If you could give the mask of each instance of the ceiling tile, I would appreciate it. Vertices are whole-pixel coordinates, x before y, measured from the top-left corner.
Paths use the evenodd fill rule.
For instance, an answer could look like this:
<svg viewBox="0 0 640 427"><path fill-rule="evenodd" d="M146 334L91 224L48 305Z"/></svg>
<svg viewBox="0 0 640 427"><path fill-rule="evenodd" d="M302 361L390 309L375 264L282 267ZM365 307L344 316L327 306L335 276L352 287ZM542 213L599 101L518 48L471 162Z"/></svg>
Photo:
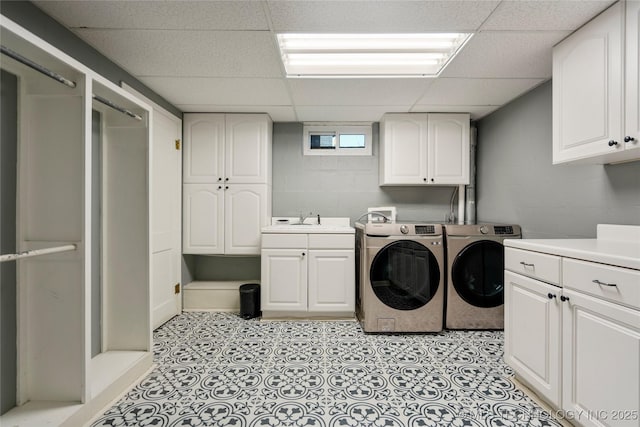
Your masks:
<svg viewBox="0 0 640 427"><path fill-rule="evenodd" d="M126 1L119 0L111 1L67 1L34 1L38 7L67 26L73 28L79 27L113 29L152 29L179 30L190 29L223 30L268 30L268 22L261 2L253 1Z"/></svg>
<svg viewBox="0 0 640 427"><path fill-rule="evenodd" d="M295 112L292 107L288 106L256 105L242 106L232 105L228 106L220 105L196 104L179 104L175 106L184 112L207 112L230 113L268 113L274 122L293 122L298 121Z"/></svg>
<svg viewBox="0 0 640 427"><path fill-rule="evenodd" d="M418 78L409 79L399 78L359 78L351 79L290 79L289 84L294 104L299 106L330 105L336 106L343 105L364 105L378 106L383 105L413 105L434 79Z"/></svg>
<svg viewBox="0 0 640 427"><path fill-rule="evenodd" d="M409 106L299 106L295 108L297 115L299 121L363 121L378 122L383 114L389 112L409 112Z"/></svg>
<svg viewBox="0 0 640 427"><path fill-rule="evenodd" d="M476 79L454 78L438 78L431 84L426 93L417 103L425 105L501 105L511 100L544 82L546 79Z"/></svg>
<svg viewBox="0 0 640 427"><path fill-rule="evenodd" d="M534 32L517 32L505 31L503 32L483 32L475 34L439 76L444 77L493 78L550 78L552 71L552 46L570 33L566 31Z"/></svg>
<svg viewBox="0 0 640 427"><path fill-rule="evenodd" d="M271 14L274 30L286 32L298 31L307 32L375 32L449 31L476 30L499 3L499 1L370 1L303 1L269 0L268 4Z"/></svg>
<svg viewBox="0 0 640 427"><path fill-rule="evenodd" d="M282 79L232 78L193 78L171 77L141 77L140 80L170 102L176 104L200 104L223 105L290 105L291 103L285 83Z"/></svg>
<svg viewBox="0 0 640 427"><path fill-rule="evenodd" d="M533 1L526 1L503 1L496 9L482 26L481 30L515 30L519 31L534 30L568 30L573 31L615 2L614 0L586 1L565 0L543 1L539 0Z"/></svg>
<svg viewBox="0 0 640 427"><path fill-rule="evenodd" d="M174 31L152 30L80 30L76 32L102 53L116 62L131 73L138 76L182 76L205 77L283 77L281 62L270 32L250 31Z"/></svg>

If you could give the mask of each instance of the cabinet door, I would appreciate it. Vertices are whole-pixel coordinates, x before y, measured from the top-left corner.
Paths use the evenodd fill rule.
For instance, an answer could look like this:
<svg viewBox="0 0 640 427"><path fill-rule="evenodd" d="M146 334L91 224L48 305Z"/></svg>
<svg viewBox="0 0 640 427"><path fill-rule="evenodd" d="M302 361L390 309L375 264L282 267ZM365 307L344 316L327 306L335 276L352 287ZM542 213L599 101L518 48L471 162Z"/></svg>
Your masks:
<svg viewBox="0 0 640 427"><path fill-rule="evenodd" d="M470 142L469 138L470 122L470 114L428 114L428 179L431 184L449 184L460 185L469 183L469 154Z"/></svg>
<svg viewBox="0 0 640 427"><path fill-rule="evenodd" d="M625 150L632 149L640 150L640 97L639 93L640 89L640 1L627 1L626 6L626 71L625 76L626 88L625 93L626 99L625 110L626 114L625 127Z"/></svg>
<svg viewBox="0 0 640 427"><path fill-rule="evenodd" d="M307 311L307 249L301 248L299 249L263 249L261 259L261 310L266 311Z"/></svg>
<svg viewBox="0 0 640 427"><path fill-rule="evenodd" d="M183 189L183 254L221 254L224 250L223 218L224 210L224 190L222 186L217 184L184 184Z"/></svg>
<svg viewBox="0 0 640 427"><path fill-rule="evenodd" d="M270 180L271 150L271 142L272 124L268 116L263 114L232 114L226 116L226 142L225 179L230 183L254 183L268 184Z"/></svg>
<svg viewBox="0 0 640 427"><path fill-rule="evenodd" d="M393 114L384 116L381 122L380 185L404 185L427 184L427 114Z"/></svg>
<svg viewBox="0 0 640 427"><path fill-rule="evenodd" d="M270 204L267 194L268 185L230 184L225 186L224 245L224 253L229 254L260 254L260 244L261 228L268 225L270 213L268 208Z"/></svg>
<svg viewBox="0 0 640 427"><path fill-rule="evenodd" d="M223 178L225 123L223 114L193 114L189 113L184 115L183 183L212 183L221 182Z"/></svg>
<svg viewBox="0 0 640 427"><path fill-rule="evenodd" d="M355 308L355 256L353 250L309 250L308 309L311 312L353 312Z"/></svg>
<svg viewBox="0 0 640 427"><path fill-rule="evenodd" d="M623 149L624 142L620 140L622 131L622 91L623 83L622 30L623 26L621 3L618 2L556 46L553 51L553 163L559 163L602 155L612 154ZM609 141L617 141L617 145L609 145Z"/></svg>
<svg viewBox="0 0 640 427"><path fill-rule="evenodd" d="M561 315L560 288L514 273L505 271L505 360L514 370L519 377L549 402L556 406L560 406L561 356Z"/></svg>
<svg viewBox="0 0 640 427"><path fill-rule="evenodd" d="M576 421L585 426L638 426L638 406L640 399L640 311L630 309L565 289L563 294L570 299L563 304L563 408L575 414L584 414Z"/></svg>

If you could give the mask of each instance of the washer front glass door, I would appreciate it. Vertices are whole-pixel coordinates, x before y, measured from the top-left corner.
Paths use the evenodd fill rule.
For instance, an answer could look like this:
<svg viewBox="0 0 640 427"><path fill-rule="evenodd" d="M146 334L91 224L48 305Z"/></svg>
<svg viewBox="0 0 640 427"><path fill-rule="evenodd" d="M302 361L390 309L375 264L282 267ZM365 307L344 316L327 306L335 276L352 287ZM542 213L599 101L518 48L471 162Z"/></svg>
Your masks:
<svg viewBox="0 0 640 427"><path fill-rule="evenodd" d="M499 242L487 240L482 240L471 243L462 250L454 260L451 273L453 286L462 299L473 306L485 308L495 307L503 304L504 298L504 264L503 245Z"/></svg>
<svg viewBox="0 0 640 427"><path fill-rule="evenodd" d="M440 282L440 270L436 259L432 252L425 246L414 241L406 240L391 243L380 250L373 259L370 271L370 284L375 294L385 305L398 310L414 310L427 304L434 297Z"/></svg>

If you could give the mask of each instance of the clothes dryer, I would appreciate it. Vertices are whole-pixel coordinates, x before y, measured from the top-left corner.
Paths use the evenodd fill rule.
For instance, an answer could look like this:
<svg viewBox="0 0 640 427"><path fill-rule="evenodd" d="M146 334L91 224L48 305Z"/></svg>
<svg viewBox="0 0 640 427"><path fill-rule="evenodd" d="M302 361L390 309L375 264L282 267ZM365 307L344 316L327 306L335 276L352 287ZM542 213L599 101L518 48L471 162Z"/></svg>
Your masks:
<svg viewBox="0 0 640 427"><path fill-rule="evenodd" d="M437 332L443 330L444 288L445 269L442 226L438 224L414 223L369 222L364 224L356 223L356 243L357 315L365 332Z"/></svg>
<svg viewBox="0 0 640 427"><path fill-rule="evenodd" d="M445 298L445 327L451 329L504 329L504 253L503 240L507 238L521 238L521 231L519 225L499 225L489 224L467 225L447 225L445 227L445 237L447 260L447 290Z"/></svg>

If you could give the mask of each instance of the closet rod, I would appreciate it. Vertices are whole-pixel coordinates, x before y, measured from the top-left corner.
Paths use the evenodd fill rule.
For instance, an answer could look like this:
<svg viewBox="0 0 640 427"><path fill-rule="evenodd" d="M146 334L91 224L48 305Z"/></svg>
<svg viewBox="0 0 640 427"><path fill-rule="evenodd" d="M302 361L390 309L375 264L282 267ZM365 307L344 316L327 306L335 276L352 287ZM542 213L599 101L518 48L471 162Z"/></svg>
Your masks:
<svg viewBox="0 0 640 427"><path fill-rule="evenodd" d="M71 88L76 88L76 83L30 60L1 44L0 48L2 53L27 66L67 86Z"/></svg>
<svg viewBox="0 0 640 427"><path fill-rule="evenodd" d="M0 262L12 261L19 259L33 257L62 252L73 251L77 249L77 245L73 244L69 244L71 245L66 245L48 248L38 249L29 250L14 254L10 254L0 255Z"/></svg>
<svg viewBox="0 0 640 427"><path fill-rule="evenodd" d="M93 94L93 99L106 105L122 113L139 121L141 121L144 119L142 117L124 108L119 106L104 98L98 95Z"/></svg>

